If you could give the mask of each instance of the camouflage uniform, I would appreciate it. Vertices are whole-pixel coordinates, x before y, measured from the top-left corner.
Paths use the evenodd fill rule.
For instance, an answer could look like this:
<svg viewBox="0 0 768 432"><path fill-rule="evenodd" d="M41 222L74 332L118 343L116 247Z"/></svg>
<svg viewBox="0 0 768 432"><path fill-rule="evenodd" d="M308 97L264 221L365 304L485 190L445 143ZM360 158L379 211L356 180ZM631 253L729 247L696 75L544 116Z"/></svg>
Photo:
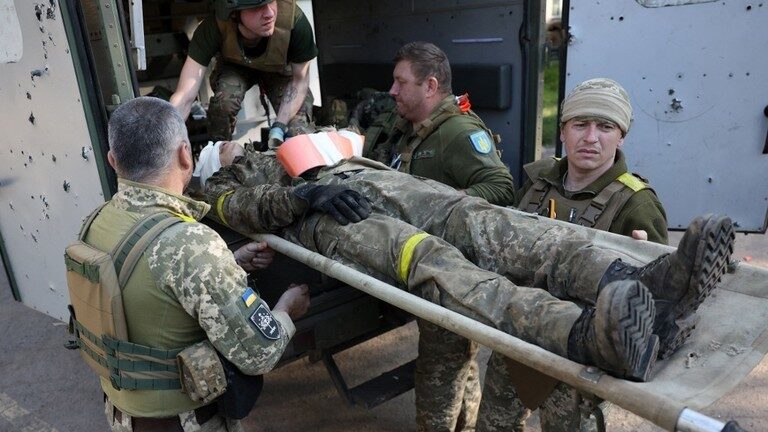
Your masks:
<svg viewBox="0 0 768 432"><path fill-rule="evenodd" d="M291 194L291 181L275 158L267 154L249 152L234 164L221 170L207 181L206 197L224 222L240 232L281 232L292 241L387 281L406 286L418 295L559 353L564 352L559 343L567 339L567 330L538 313L569 316L580 308L570 303L558 302L544 291L515 287L507 282L546 289L558 298L579 299L585 303L594 303L600 278L611 262L619 256L614 252L596 247L580 234L567 227L546 226L523 214L492 205L481 199L464 195L441 183L396 172L369 160L356 159L323 169L317 175L317 184L344 184L372 200L375 215L360 223L340 226L327 218L302 218L307 205ZM418 243L409 271L422 275L416 280L399 278L397 273L404 246L420 229L429 233L430 250L420 250L427 240ZM499 355L490 365L506 364L506 359ZM491 415L509 407L494 407L486 412ZM441 241L438 236L457 248L460 253ZM478 425L486 423L481 414ZM440 249L440 255L429 252Z"/></svg>
<svg viewBox="0 0 768 432"><path fill-rule="evenodd" d="M272 314L278 331L269 338L248 319L258 309L269 309L260 298L248 306L241 297L247 288L246 274L236 263L225 242L211 228L196 222L210 210L207 204L167 192L157 187L120 180L118 192L96 217L86 237L86 242L102 250L111 250L135 221L150 213L168 212L186 221L166 229L144 253L123 291L124 310L131 342L162 349L184 348L207 338L219 352L245 373L252 375L262 374L272 369L280 358L295 329L291 319L283 311ZM240 431L239 423L215 416L200 428L192 411L201 405L177 390L117 390L103 377L100 384L107 397L106 413L113 431L130 431L130 416L159 418L179 416L185 431ZM113 405L121 412L116 417Z"/></svg>

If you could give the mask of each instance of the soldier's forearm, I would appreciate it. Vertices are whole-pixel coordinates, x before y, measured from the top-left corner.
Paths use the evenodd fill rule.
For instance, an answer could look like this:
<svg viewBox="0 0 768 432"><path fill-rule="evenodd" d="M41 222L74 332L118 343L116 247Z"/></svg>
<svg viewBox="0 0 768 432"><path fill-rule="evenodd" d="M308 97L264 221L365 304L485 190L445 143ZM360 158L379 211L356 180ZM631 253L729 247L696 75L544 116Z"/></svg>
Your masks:
<svg viewBox="0 0 768 432"><path fill-rule="evenodd" d="M307 95L309 86L308 80L298 79L293 79L284 92L281 100L279 110L276 119L277 121L287 125L300 109Z"/></svg>
<svg viewBox="0 0 768 432"><path fill-rule="evenodd" d="M264 185L253 187L242 187L221 195L217 201L215 208L220 220L237 231L245 234L260 233L274 233L294 223L307 209L306 203L292 194L292 188L269 185Z"/></svg>

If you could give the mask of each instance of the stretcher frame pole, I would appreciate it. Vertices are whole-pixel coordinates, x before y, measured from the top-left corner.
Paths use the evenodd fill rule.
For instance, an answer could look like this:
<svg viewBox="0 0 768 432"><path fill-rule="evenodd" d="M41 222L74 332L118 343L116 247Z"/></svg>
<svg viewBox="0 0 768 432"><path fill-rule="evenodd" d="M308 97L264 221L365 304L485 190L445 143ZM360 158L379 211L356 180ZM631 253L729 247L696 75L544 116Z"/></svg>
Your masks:
<svg viewBox="0 0 768 432"><path fill-rule="evenodd" d="M419 317L484 345L495 351L579 389L614 403L631 412L669 431L702 432L721 432L725 425L721 422L689 409L680 402L646 391L641 385L607 375L593 367L587 367L559 356L508 334L423 299L328 258L270 234L260 234L251 236L255 240L267 242L271 248L368 294Z"/></svg>

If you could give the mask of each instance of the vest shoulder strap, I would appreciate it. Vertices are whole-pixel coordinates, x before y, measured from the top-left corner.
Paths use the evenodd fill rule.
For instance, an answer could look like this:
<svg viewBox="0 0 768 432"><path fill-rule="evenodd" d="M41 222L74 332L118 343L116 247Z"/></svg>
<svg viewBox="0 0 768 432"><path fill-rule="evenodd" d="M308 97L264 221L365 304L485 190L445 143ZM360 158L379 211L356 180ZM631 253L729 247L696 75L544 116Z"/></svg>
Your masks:
<svg viewBox="0 0 768 432"><path fill-rule="evenodd" d="M89 229L95 219L101 211L109 202L108 200L100 205L95 210L91 212L85 220L78 234L78 239L83 242L86 235Z"/></svg>
<svg viewBox="0 0 768 432"><path fill-rule="evenodd" d="M551 185L539 177L539 173L552 168L558 163L558 158L551 158L543 159L525 165L524 170L529 179L532 181L532 185L523 196L518 206L522 210L531 213L537 213L541 207L544 199L550 189Z"/></svg>
<svg viewBox="0 0 768 432"><path fill-rule="evenodd" d="M153 241L163 232L171 226L182 221L181 219L164 212L150 215L139 221L118 245L112 254L116 272L121 289L124 288L139 259Z"/></svg>
<svg viewBox="0 0 768 432"><path fill-rule="evenodd" d="M450 118L463 115L457 106L453 105L447 106L432 119L425 120L421 129L415 135L411 142L406 144L402 149L398 149L401 163L398 170L402 172L410 173L410 166L413 154L420 145L426 139L441 125Z"/></svg>
<svg viewBox="0 0 768 432"><path fill-rule="evenodd" d="M578 224L602 230L609 230L612 223L615 217L634 194L649 187L641 179L626 171L600 192L590 203L588 207L579 218Z"/></svg>

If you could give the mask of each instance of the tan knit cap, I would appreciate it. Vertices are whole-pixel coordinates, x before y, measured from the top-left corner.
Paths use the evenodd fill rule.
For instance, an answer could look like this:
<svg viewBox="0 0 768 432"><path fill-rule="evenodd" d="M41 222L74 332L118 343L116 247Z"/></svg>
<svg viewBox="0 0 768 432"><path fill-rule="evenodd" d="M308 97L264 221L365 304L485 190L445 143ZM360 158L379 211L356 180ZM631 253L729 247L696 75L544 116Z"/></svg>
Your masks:
<svg viewBox="0 0 768 432"><path fill-rule="evenodd" d="M624 88L615 81L607 78L595 78L583 82L577 85L562 102L561 113L561 124L576 117L594 117L607 119L617 124L624 134L628 133L632 118L632 109L628 94Z"/></svg>

